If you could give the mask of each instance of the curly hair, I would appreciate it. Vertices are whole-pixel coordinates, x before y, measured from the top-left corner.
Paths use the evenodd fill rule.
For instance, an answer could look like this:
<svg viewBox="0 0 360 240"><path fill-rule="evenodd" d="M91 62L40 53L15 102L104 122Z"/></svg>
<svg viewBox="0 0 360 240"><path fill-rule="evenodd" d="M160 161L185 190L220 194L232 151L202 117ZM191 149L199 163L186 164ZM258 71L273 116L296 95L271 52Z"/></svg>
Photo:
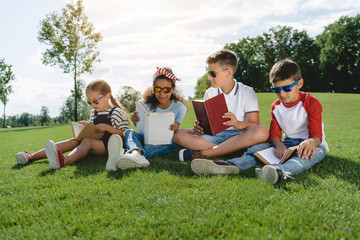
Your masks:
<svg viewBox="0 0 360 240"><path fill-rule="evenodd" d="M162 79L164 79L170 82L172 87L172 88L176 90L171 94L170 99L175 101L179 101L183 103L186 107L188 110L189 104L185 99L183 95L180 91L175 88L175 82L164 75L158 75L156 71L153 77L153 86L146 89L142 96L143 100L144 98L144 103L149 104L152 111L155 111L159 103L159 102L156 97L155 94L153 87L155 86L157 80ZM172 69L166 67L162 69L164 69L168 72L172 74L174 74L173 73Z"/></svg>

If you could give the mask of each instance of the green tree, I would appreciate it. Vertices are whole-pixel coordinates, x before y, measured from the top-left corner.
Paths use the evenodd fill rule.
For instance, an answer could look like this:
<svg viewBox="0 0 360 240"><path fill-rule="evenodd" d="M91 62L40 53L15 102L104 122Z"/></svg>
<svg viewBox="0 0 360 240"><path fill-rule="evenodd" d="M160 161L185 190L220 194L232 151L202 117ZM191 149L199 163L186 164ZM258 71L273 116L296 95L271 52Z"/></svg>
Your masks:
<svg viewBox="0 0 360 240"><path fill-rule="evenodd" d="M41 124L41 126L48 125L51 119L49 115L49 112L48 107L44 106L42 106L39 118L39 120Z"/></svg>
<svg viewBox="0 0 360 240"><path fill-rule="evenodd" d="M3 119L3 126L5 129L6 125L6 115L5 113L6 105L8 102L8 95L12 92L12 88L10 84L10 81L14 80L15 76L12 71L12 66L6 64L4 59L0 59L0 100L3 104L4 106Z"/></svg>
<svg viewBox="0 0 360 240"><path fill-rule="evenodd" d="M235 52L239 60L238 63L238 67L234 77L237 81L241 81L241 82L254 88L255 91L261 91L265 90L266 82L265 78L266 74L265 61L264 54L261 47L263 41L263 37L250 38L248 37L241 40L237 43L228 44L224 47Z"/></svg>
<svg viewBox="0 0 360 240"><path fill-rule="evenodd" d="M225 48L232 50L236 53L239 59L238 68L234 76L236 80L253 87L255 91L269 91L270 84L268 80L269 76L269 72L274 63L285 58L291 58L300 65L304 79L308 80L304 86L305 90L321 90L320 72L318 68L319 60L319 49L314 40L304 31L299 31L287 26L278 26L269 29L269 32L254 38L243 38L237 43L226 44Z"/></svg>
<svg viewBox="0 0 360 240"><path fill-rule="evenodd" d="M79 102L78 112L78 116L80 120L88 120L90 116L91 107L89 106L84 98L84 95L82 89L83 89L85 84L83 80L78 80L77 84L78 86L77 91L76 98L79 99L78 104ZM61 118L65 120L76 121L78 121L74 119L75 113L74 103L75 99L75 91L71 89L71 95L66 99L64 104L60 109Z"/></svg>
<svg viewBox="0 0 360 240"><path fill-rule="evenodd" d="M136 109L136 105L135 103L141 99L141 95L139 91L136 90L130 86L124 86L119 92L118 98L120 103L125 107L128 112L134 112Z"/></svg>
<svg viewBox="0 0 360 240"><path fill-rule="evenodd" d="M205 91L210 87L211 87L211 83L208 79L208 75L207 73L202 76L202 77L197 79L197 82L195 88L195 99L203 99Z"/></svg>
<svg viewBox="0 0 360 240"><path fill-rule="evenodd" d="M344 16L334 23L325 27L324 32L317 37L316 41L321 49L320 58L320 66L323 73L323 77L328 80L330 91L339 92L360 93L360 13L357 16L353 17Z"/></svg>
<svg viewBox="0 0 360 240"><path fill-rule="evenodd" d="M100 33L94 33L94 27L92 23L88 22L88 18L85 14L82 0L78 0L76 3L72 2L66 5L66 7L62 9L62 14L54 12L50 14L46 15L45 19L40 21L40 30L38 34L38 40L43 43L50 46L52 46L42 54L42 61L44 65L57 65L62 69L64 73L69 73L73 76L74 82L74 92L77 92L77 82L78 76L85 72L92 73L93 63L100 62L99 55L99 51L97 51L97 43L103 39ZM74 110L75 122L78 118L78 100L77 95L74 95Z"/></svg>

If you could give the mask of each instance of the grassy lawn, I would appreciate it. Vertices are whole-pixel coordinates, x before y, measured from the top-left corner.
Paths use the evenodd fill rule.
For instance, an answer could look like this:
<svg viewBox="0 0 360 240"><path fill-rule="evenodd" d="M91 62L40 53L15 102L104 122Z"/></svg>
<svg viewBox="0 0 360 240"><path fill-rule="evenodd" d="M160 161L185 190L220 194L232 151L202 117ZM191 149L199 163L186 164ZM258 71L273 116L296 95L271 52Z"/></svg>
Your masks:
<svg viewBox="0 0 360 240"><path fill-rule="evenodd" d="M145 169L111 172L105 170L106 157L102 158L91 156L75 164L56 171L50 169L46 159L25 167L16 164L15 153L25 150L31 152L43 147L48 139L60 141L71 137L71 126L0 129L0 239L198 239L226 238L231 239L360 239L360 153L359 149L360 135L360 95L346 94L314 93L323 105L323 113L326 137L330 151L323 161L308 171L295 176L295 180L290 179L274 186L255 178L254 169L240 172L238 176L197 176L191 172L190 163L180 164L176 153L157 158L150 159L151 166ZM271 93L258 93L261 124L269 127L270 105L276 96ZM192 127L194 119L194 110L190 109L181 127Z"/></svg>

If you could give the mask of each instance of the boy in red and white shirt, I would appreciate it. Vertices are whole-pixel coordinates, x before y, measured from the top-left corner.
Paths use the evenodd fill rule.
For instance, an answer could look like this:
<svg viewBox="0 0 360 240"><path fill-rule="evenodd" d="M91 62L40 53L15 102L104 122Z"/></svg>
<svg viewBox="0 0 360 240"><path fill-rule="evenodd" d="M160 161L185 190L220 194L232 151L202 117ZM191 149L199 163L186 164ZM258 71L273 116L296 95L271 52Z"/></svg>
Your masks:
<svg viewBox="0 0 360 240"><path fill-rule="evenodd" d="M291 175L299 173L309 169L314 165L321 161L326 155L325 151L330 151L325 140L324 128L322 118L322 107L319 101L309 93L301 92L300 89L304 84L298 64L288 58L275 63L270 72L270 82L272 85L271 90L277 95L278 99L274 101L271 107L271 118L269 134L269 142L272 144L259 144L249 148L244 156L227 160L227 162L233 164L242 170L252 167L256 164L254 153L261 150L274 146L275 148L274 154L280 159L289 147L297 146L297 155L288 160L283 164L266 165L262 168L255 169L256 176L273 184L285 179ZM202 163L203 169L201 174L216 174L221 172L221 165L216 164L217 169L214 168L214 164L207 160L208 164ZM285 138L282 141L282 132ZM210 167L205 169L206 164Z"/></svg>

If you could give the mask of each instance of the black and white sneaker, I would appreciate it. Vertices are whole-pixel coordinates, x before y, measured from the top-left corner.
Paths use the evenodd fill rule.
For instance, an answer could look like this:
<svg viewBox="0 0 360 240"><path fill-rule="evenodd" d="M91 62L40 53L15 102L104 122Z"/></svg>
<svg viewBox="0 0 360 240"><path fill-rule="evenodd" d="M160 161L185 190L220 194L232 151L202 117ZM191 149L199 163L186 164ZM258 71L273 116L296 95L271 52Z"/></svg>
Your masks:
<svg viewBox="0 0 360 240"><path fill-rule="evenodd" d="M262 168L256 168L255 170L255 174L258 178L266 181L271 184L275 184L280 182L281 180L286 179L286 174L284 174L283 170L279 167L271 165L266 165Z"/></svg>

